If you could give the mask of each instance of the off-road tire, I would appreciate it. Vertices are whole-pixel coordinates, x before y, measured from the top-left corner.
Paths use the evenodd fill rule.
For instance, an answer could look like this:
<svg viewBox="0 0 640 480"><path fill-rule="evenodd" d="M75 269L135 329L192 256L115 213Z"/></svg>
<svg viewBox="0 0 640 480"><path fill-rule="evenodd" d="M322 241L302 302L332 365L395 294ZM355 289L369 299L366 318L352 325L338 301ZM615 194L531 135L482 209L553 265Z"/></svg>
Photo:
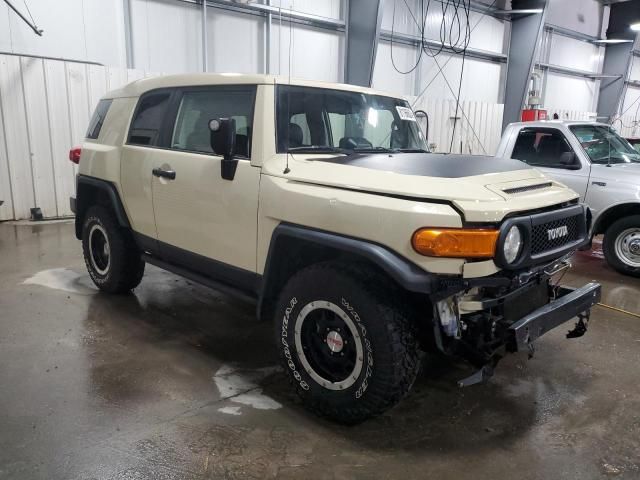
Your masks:
<svg viewBox="0 0 640 480"><path fill-rule="evenodd" d="M604 235L603 250L607 263L617 271L623 274L636 277L640 277L640 267L635 267L626 263L619 255L616 250L616 243L622 234L632 229L637 229L640 233L640 215L631 215L633 216L624 217L617 220L609 226Z"/></svg>
<svg viewBox="0 0 640 480"><path fill-rule="evenodd" d="M380 414L392 407L406 395L415 381L420 364L415 315L403 293L384 276L365 266L352 266L335 263L322 263L305 268L291 278L280 294L275 312L275 325L277 346L287 375L307 408L318 415L345 424L355 424ZM316 302L340 306L357 327L364 352L362 369L353 384L342 390L332 390L324 387L308 373L297 350L295 338L296 321L305 307Z"/></svg>
<svg viewBox="0 0 640 480"><path fill-rule="evenodd" d="M82 235L82 244L85 263L93 283L101 290L110 293L126 293L139 285L144 273L145 264L130 232L118 224L114 216L109 209L99 205L92 207L88 210L83 222ZM101 271L94 263L90 251L90 236L92 228L101 235L106 234L109 249L108 260L108 266Z"/></svg>

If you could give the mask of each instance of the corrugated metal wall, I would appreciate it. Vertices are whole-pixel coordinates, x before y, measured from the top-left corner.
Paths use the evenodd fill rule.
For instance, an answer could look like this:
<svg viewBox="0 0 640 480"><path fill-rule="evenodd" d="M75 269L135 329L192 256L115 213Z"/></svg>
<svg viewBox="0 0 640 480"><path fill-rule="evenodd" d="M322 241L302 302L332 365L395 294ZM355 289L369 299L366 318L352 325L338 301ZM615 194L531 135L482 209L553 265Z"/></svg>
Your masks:
<svg viewBox="0 0 640 480"><path fill-rule="evenodd" d="M91 114L99 98L106 92L143 76L144 72L79 63L18 56L0 55L0 198L4 203L0 208L0 220L23 219L30 217L30 207L40 207L46 218L70 216L69 199L75 192L75 175L77 167L68 160L69 149L82 141Z"/></svg>
<svg viewBox="0 0 640 480"><path fill-rule="evenodd" d="M469 101L461 101L457 116L455 136L451 153L459 153L485 155L494 155L500 141L502 132L503 105L490 103ZM423 98L413 105L414 110L423 110L429 115L429 127L428 142L434 145L434 152L449 152L450 148L456 109L456 100L440 100ZM409 97L410 103L416 101Z"/></svg>

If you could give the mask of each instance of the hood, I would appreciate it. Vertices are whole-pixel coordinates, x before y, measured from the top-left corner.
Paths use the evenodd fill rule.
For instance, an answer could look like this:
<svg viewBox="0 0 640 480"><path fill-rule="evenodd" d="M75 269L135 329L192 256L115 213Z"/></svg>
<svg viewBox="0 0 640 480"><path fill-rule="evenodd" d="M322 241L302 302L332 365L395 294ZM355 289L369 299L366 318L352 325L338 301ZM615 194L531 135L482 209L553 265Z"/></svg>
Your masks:
<svg viewBox="0 0 640 480"><path fill-rule="evenodd" d="M605 179L622 183L627 183L635 185L639 184L640 168L640 163L619 163L617 164L611 164L610 167L604 164L592 164L592 175L596 175L601 179Z"/></svg>
<svg viewBox="0 0 640 480"><path fill-rule="evenodd" d="M288 173L284 175L284 155L282 159L282 165L270 162L264 173L297 181L390 195L451 202L465 211L474 210L486 212L490 209L502 212L498 217L502 218L505 212L538 208L574 199L578 195L566 187L546 177L539 171L530 167L521 161L487 156L415 153L377 153L373 154L334 155L330 154L294 154L290 156ZM490 221L484 214L482 221Z"/></svg>

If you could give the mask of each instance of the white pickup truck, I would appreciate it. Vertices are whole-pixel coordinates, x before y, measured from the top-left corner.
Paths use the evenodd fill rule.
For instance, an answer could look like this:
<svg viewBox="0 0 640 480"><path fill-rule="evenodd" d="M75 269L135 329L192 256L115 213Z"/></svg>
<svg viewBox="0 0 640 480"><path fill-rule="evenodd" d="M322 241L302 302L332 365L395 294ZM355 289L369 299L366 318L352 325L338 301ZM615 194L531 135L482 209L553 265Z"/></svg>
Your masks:
<svg viewBox="0 0 640 480"><path fill-rule="evenodd" d="M640 273L640 154L608 124L579 121L543 121L539 122L513 123L507 126L495 156L517 159L537 168L553 179L563 183L578 193L583 201L590 207L593 216L591 236L604 234L603 250L608 263L619 272L638 277Z"/></svg>

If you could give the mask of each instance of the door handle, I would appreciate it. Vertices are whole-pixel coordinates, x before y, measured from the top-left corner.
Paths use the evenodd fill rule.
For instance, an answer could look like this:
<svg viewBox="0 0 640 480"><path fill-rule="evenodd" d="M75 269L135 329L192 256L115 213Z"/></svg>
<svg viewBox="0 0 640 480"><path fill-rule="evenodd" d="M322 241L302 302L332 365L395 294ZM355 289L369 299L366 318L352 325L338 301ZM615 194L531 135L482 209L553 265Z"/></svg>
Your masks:
<svg viewBox="0 0 640 480"><path fill-rule="evenodd" d="M152 174L157 177L160 177L165 178L170 180L174 180L176 177L176 172L173 170L166 170L159 168L155 168L152 170Z"/></svg>

